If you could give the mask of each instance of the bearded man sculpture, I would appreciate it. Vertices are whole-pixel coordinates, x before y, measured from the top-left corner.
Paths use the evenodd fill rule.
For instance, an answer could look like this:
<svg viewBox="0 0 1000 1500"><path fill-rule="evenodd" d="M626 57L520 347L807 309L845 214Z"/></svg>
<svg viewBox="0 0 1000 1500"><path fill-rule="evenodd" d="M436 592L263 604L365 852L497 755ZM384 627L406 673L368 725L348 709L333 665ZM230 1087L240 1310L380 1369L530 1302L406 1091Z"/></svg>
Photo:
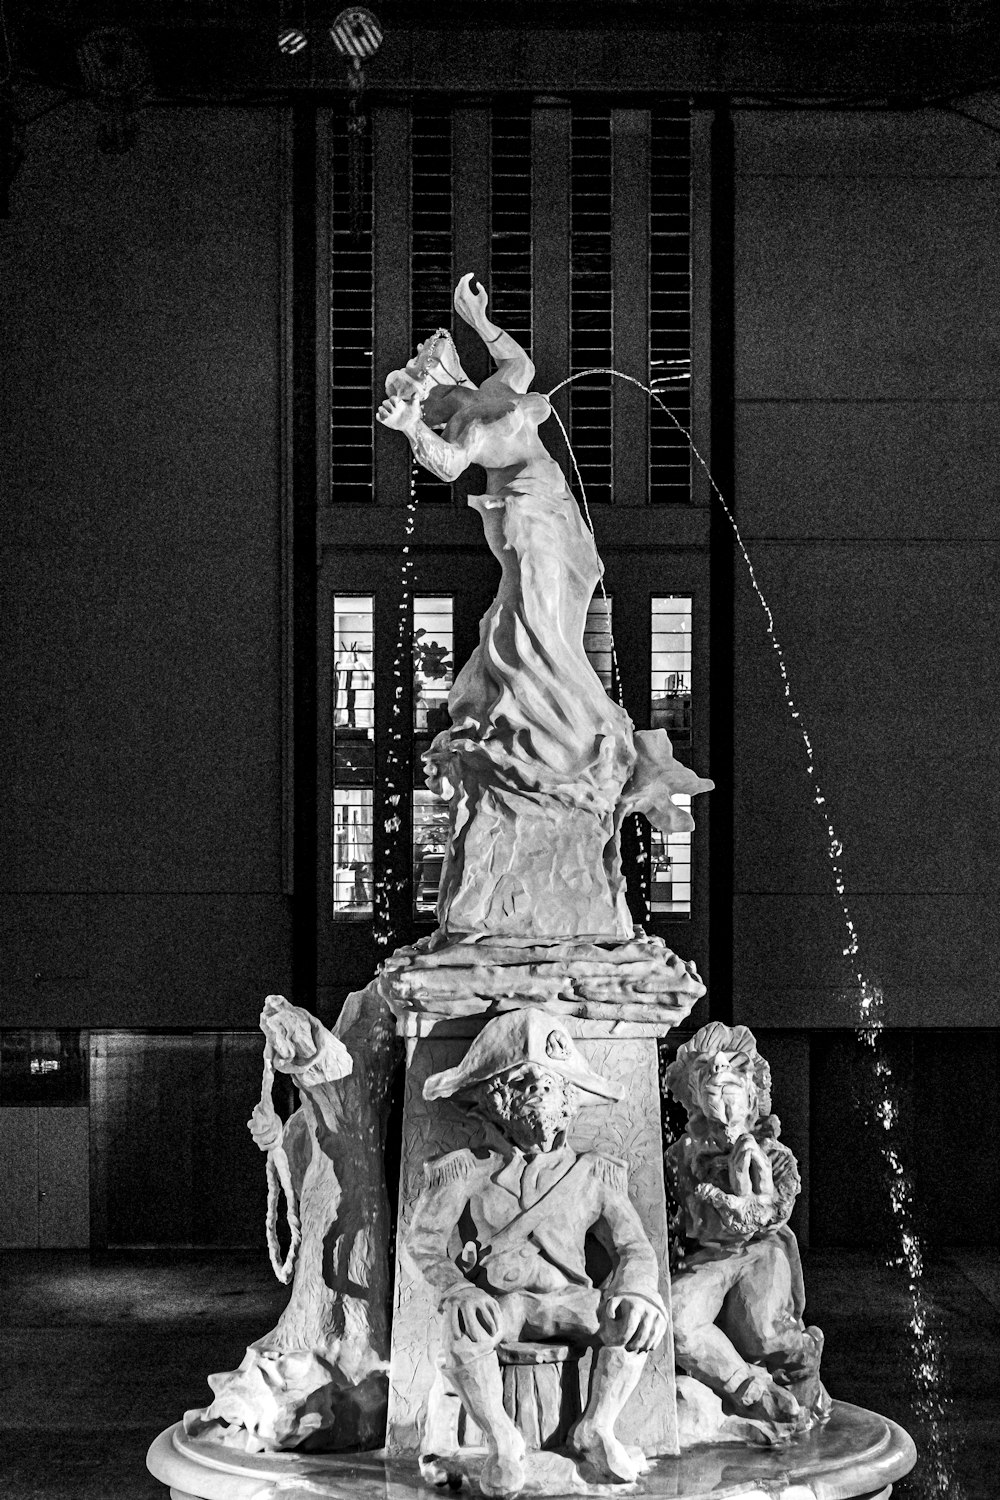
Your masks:
<svg viewBox="0 0 1000 1500"><path fill-rule="evenodd" d="M575 1153L566 1138L580 1104L617 1099L622 1091L591 1069L560 1022L535 1009L506 1013L487 1023L459 1065L426 1079L425 1099L453 1098L472 1110L492 1137L495 1148L463 1148L429 1162L404 1247L411 1262L437 1292L444 1321L442 1365L466 1409L485 1436L489 1453L479 1483L485 1495L516 1495L525 1482L525 1439L505 1409L498 1351L519 1340L560 1341L594 1349L588 1405L569 1434L568 1446L602 1483L629 1483L639 1474L638 1458L615 1437L615 1422L639 1380L648 1353L657 1347L668 1328L656 1257L628 1195L625 1163L596 1152ZM587 1268L586 1239L593 1233L612 1260L611 1274L596 1287ZM448 1249L457 1228L464 1245L456 1262Z"/></svg>
<svg viewBox="0 0 1000 1500"><path fill-rule="evenodd" d="M687 1131L665 1154L684 1213L686 1235L698 1245L671 1280L675 1356L680 1367L720 1396L723 1413L754 1424L758 1441L783 1443L796 1433L829 1419L831 1402L818 1377L824 1335L803 1323L804 1291L796 1238L787 1223L800 1183L795 1157L777 1138L781 1124L770 1112L770 1072L749 1029L716 1022L702 1028L682 1047L664 1075L667 1089L688 1111Z"/></svg>

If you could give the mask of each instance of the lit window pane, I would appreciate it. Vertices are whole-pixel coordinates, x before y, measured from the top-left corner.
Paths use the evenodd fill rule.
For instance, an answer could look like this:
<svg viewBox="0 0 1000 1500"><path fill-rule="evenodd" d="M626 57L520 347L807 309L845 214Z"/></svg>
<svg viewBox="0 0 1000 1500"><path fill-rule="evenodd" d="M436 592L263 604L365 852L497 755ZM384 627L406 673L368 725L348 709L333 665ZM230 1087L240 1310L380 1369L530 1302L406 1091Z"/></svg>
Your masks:
<svg viewBox="0 0 1000 1500"><path fill-rule="evenodd" d="M676 758L685 764L690 764L691 740L692 602L690 596L666 596L653 599L651 609L651 727L667 730ZM691 913L691 832L666 835L652 829L650 845L651 880L650 905L652 914L686 916ZM690 809L691 797L679 793L674 800L679 807Z"/></svg>
<svg viewBox="0 0 1000 1500"><path fill-rule="evenodd" d="M426 788L413 790L413 873L414 907L417 915L433 916L436 910L440 880L447 843L449 824L449 803Z"/></svg>
<svg viewBox="0 0 1000 1500"><path fill-rule="evenodd" d="M417 596L413 602L413 694L415 735L429 739L448 726L447 701L453 680L453 602L451 596ZM420 750L427 747L421 743Z"/></svg>
<svg viewBox="0 0 1000 1500"><path fill-rule="evenodd" d="M372 848L374 764L374 645L372 596L338 595L334 600L333 658L334 686L332 778L333 782L332 843L333 910L336 917L371 916L372 908L373 859Z"/></svg>
<svg viewBox="0 0 1000 1500"><path fill-rule="evenodd" d="M666 835L653 828L651 832L651 881L650 904L653 913L671 915L691 915L691 833L687 832ZM678 806L690 808L691 797L678 793L674 799Z"/></svg>
<svg viewBox="0 0 1000 1500"><path fill-rule="evenodd" d="M422 756L436 735L450 726L447 704L454 673L453 596L416 596L413 601L413 805L412 809L414 910L417 915L432 916L435 911L448 831L449 803L427 789Z"/></svg>
<svg viewBox="0 0 1000 1500"><path fill-rule="evenodd" d="M333 913L340 917L372 916L372 881L373 873L372 850L373 796L372 790L334 788L332 843L333 847Z"/></svg>

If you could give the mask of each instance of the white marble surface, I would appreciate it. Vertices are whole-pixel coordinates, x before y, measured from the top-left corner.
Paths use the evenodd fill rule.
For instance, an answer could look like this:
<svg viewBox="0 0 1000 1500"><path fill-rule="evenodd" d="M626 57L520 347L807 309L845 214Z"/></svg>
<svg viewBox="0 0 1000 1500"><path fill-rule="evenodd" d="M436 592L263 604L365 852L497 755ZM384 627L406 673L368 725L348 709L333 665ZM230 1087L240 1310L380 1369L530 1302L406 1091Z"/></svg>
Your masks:
<svg viewBox="0 0 1000 1500"><path fill-rule="evenodd" d="M638 931L631 939L603 943L583 938L571 941L525 940L519 943L486 939L434 945L427 940L398 950L385 961L378 981L381 995L397 1017L418 1014L443 1018L475 1017L527 1006L540 1007L553 1015L603 1021L654 1021L665 1031L683 1021L706 989L692 962L681 959L661 939Z"/></svg>
<svg viewBox="0 0 1000 1500"><path fill-rule="evenodd" d="M746 1449L709 1445L673 1458L655 1460L634 1486L617 1486L616 1492L647 1500L850 1500L887 1495L893 1482L909 1472L915 1461L915 1448L909 1436L888 1418L835 1401L831 1423L800 1438L782 1450ZM158 1436L146 1458L151 1473L170 1487L174 1500L409 1500L436 1494L420 1477L416 1463L390 1462L375 1453L312 1456L295 1454L221 1455L211 1445L186 1439L179 1423Z"/></svg>

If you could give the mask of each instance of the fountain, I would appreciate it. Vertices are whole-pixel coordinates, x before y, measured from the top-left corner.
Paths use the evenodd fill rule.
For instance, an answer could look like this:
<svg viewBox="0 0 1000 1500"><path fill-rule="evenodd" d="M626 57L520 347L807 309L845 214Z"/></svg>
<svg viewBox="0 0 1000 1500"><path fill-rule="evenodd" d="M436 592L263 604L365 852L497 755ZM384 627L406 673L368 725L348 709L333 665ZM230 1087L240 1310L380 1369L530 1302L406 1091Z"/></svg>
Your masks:
<svg viewBox="0 0 1000 1500"><path fill-rule="evenodd" d="M916 1458L909 1436L889 1420L830 1399L819 1376L823 1333L807 1323L800 1260L788 1221L800 1180L771 1108L769 1070L747 1028L705 1025L678 1050L665 1084L689 1115L685 1134L662 1156L657 1043L706 991L693 965L633 925L625 899L619 844L623 818L639 812L665 833L692 827L685 800L713 785L675 760L666 731L641 732L608 696L582 649L585 615L602 570L592 534L537 430L551 412L525 351L487 316L487 295L464 275L454 305L485 342L497 370L477 388L462 369L450 333L439 328L388 381L378 420L405 435L419 463L446 482L476 463L486 471L486 491L469 497L502 570L498 593L449 698L450 723L425 754L429 784L449 801L449 835L433 936L389 955L373 982L349 998L333 1033L276 995L264 1005L265 1085L249 1126L269 1165L269 1247L276 1272L292 1289L278 1326L251 1345L238 1369L210 1376L214 1399L155 1440L147 1463L177 1500L267 1500L277 1496L415 1495L436 1487L494 1496L632 1493L645 1496L883 1500ZM390 1228L382 1164L394 1032L406 1042L406 1077L394 1288L389 1285ZM683 1210L690 1252L669 1276L665 1163ZM282 1124L269 1101L274 1070L295 1080L301 1106ZM286 1195L292 1247L282 1259L274 1228L279 1192Z"/></svg>

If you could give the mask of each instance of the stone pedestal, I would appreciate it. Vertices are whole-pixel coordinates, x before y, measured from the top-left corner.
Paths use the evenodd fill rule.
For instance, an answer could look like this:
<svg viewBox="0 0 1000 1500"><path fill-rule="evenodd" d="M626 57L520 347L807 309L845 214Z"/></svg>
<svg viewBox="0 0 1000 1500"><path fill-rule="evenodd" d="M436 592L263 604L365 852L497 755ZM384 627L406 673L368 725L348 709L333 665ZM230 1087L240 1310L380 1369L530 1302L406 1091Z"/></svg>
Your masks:
<svg viewBox="0 0 1000 1500"><path fill-rule="evenodd" d="M660 1100L656 1039L667 1027L624 1021L562 1019L589 1065L606 1078L623 1085L622 1101L583 1109L575 1122L569 1144L578 1152L593 1150L622 1159L628 1167L629 1193L661 1267L660 1292L669 1310L666 1207L662 1161ZM424 1162L479 1140L477 1125L448 1100L425 1102L422 1091L427 1076L457 1065L484 1022L475 1018L441 1020L413 1013L400 1019L399 1032L407 1041L407 1062L397 1244L403 1243L423 1181ZM440 1407L437 1357L440 1346L439 1319L434 1291L398 1255L393 1316L387 1454L415 1456L422 1451L425 1413ZM617 1432L622 1441L655 1456L678 1452L672 1337L669 1330L658 1350L650 1356L639 1385L618 1421Z"/></svg>

